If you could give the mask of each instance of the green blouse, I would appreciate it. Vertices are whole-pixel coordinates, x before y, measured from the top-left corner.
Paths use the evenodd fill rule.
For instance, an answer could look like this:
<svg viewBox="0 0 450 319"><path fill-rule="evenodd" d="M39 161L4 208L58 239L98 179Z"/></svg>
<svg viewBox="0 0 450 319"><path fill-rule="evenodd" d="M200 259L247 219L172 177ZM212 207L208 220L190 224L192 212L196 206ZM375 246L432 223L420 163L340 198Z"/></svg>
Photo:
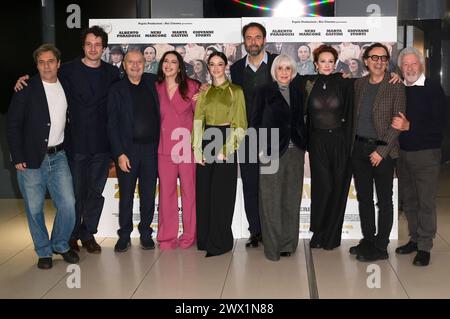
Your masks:
<svg viewBox="0 0 450 319"><path fill-rule="evenodd" d="M194 117L194 123L192 141L195 159L200 162L203 158L202 149L202 141L205 125L220 125L226 123L230 123L231 133L228 138L225 145L221 149L220 153L226 156L234 153L238 148L240 143L244 137L247 127L247 122L245 102L244 96L241 87L230 83L227 79L224 83L217 87L211 86L207 91L200 94L197 101Z"/></svg>

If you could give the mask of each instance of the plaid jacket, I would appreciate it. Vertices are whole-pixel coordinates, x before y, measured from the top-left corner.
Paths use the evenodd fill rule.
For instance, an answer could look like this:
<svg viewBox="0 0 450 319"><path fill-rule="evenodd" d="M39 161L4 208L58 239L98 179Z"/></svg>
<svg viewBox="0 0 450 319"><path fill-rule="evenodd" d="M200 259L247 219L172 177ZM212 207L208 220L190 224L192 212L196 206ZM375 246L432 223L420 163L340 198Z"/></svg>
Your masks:
<svg viewBox="0 0 450 319"><path fill-rule="evenodd" d="M390 75L386 73L381 83L374 102L373 111L374 126L377 134L377 139L386 142L388 145L379 145L376 150L379 155L385 158L389 155L393 158L397 158L399 151L398 137L401 132L391 127L393 117L398 115L398 112L405 114L406 103L405 90L403 83L389 84ZM353 141L356 135L356 126L359 116L359 112L361 108L364 94L369 82L369 75L355 80L355 93L354 116L355 123L353 133Z"/></svg>

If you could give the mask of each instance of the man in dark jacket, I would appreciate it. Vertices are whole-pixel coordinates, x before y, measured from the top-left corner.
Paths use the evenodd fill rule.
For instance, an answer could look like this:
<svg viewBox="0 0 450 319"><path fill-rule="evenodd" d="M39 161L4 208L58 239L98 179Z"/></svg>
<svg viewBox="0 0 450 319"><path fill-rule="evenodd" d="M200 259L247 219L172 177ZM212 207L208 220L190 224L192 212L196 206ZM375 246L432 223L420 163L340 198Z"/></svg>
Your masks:
<svg viewBox="0 0 450 319"><path fill-rule="evenodd" d="M398 58L398 65L401 69L406 87L406 114L400 113L394 118L392 126L402 131L399 137L400 150L398 164L399 189L403 205L403 209L408 222L410 241L406 244L396 248L396 254L408 254L417 252L412 264L419 266L428 266L430 259L430 253L437 230L436 219L436 199L441 161L441 148L447 117L445 95L440 84L425 77L424 72L424 57L417 49L409 47L401 51Z"/></svg>
<svg viewBox="0 0 450 319"><path fill-rule="evenodd" d="M69 128L70 134L66 135L65 148L68 154L74 184L76 219L75 226L69 244L74 250L79 251L78 240L80 240L89 253L101 253L101 248L94 238L103 208L104 198L102 194L108 176L110 160L110 147L107 132L107 96L109 89L113 83L119 80L119 70L112 65L102 61L101 57L108 44L108 37L106 32L98 26L94 26L82 31L82 45L84 53L84 57L76 59L61 66L58 76L67 83L66 92L69 105ZM18 84L15 88L21 88Z"/></svg>
<svg viewBox="0 0 450 319"><path fill-rule="evenodd" d="M78 255L70 248L68 243L75 221L75 202L72 179L63 145L65 138L64 132L66 124L67 102L64 82L58 80L57 73L60 66L60 51L51 44L43 44L34 53L34 58L38 68L39 74L31 78L26 89L14 94L8 113L7 138L11 154L11 159L17 171L19 187L25 202L25 210L36 253L39 257L38 267L42 269L48 269L52 267L52 254L61 254L66 262L77 263L79 259ZM47 187L57 210L50 240L46 228L43 208Z"/></svg>
<svg viewBox="0 0 450 319"><path fill-rule="evenodd" d="M354 142L352 153L352 167L357 195L362 234L363 238L359 244L350 248L349 252L359 260L364 262L389 259L387 248L393 223L393 183L395 163L398 156L398 139L399 131L391 127L392 118L400 112L405 112L405 93L404 86L400 83L393 85L389 84L389 76L386 72L390 57L388 48L380 43L374 43L366 49L363 56L364 62L369 71L368 75L355 81L355 101L353 138ZM375 218L374 193L374 183L376 189L378 213L378 219Z"/></svg>
<svg viewBox="0 0 450 319"><path fill-rule="evenodd" d="M230 69L232 82L243 87L248 120L252 117L253 96L257 88L263 86L272 82L270 71L273 61L276 56L269 53L264 50L266 42L266 30L261 24L253 22L243 27L242 33L244 38L244 45L248 54L233 64ZM239 151L240 171L243 184L244 200L246 214L249 225L249 229L251 236L245 247L258 247L258 242L262 240L258 202L258 188L259 166L257 160L256 143L253 139L250 144L250 137L246 136Z"/></svg>
<svg viewBox="0 0 450 319"><path fill-rule="evenodd" d="M113 156L115 161L119 184L120 197L119 204L119 238L114 248L116 252L126 252L130 246L130 236L133 229L133 203L137 180L139 179L140 216L140 222L138 227L140 234L140 244L142 249L153 249L155 245L152 239L152 231L151 224L153 219L157 173L157 155L160 127L159 101L155 86L156 76L150 73L144 73L145 58L140 51L128 51L124 60L125 77L114 85L111 89L108 98L108 132L111 143Z"/></svg>

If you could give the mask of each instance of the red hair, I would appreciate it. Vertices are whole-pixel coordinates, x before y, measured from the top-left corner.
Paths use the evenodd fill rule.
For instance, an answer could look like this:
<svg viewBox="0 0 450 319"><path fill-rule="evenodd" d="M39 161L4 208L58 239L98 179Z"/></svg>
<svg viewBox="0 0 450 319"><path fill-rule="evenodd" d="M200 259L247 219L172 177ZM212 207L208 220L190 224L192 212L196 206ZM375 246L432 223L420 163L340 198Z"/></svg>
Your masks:
<svg viewBox="0 0 450 319"><path fill-rule="evenodd" d="M313 51L314 61L316 63L318 63L318 61L320 54L327 52L332 54L334 56L335 62L338 60L338 52L332 46L323 44L323 45L320 46Z"/></svg>

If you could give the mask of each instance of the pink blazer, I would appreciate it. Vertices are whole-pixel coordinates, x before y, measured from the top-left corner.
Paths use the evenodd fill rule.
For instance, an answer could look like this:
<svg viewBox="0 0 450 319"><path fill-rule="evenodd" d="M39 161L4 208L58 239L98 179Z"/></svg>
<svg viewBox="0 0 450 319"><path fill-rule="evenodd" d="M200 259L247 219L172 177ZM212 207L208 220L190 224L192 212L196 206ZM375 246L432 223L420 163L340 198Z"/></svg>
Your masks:
<svg viewBox="0 0 450 319"><path fill-rule="evenodd" d="M181 138L180 136L177 140L172 140L171 137L172 132L177 128L184 128L192 132L194 114L196 102L192 101L192 96L197 93L200 86L198 82L188 79L188 90L187 94L188 100L183 100L178 88L170 101L166 87L166 82L156 83L156 87L160 103L160 114L161 118L160 139L159 143L158 154L165 155L171 155L171 151L174 145L180 142ZM189 143L187 148L192 152L190 145L190 133L189 136L189 140L183 142Z"/></svg>

